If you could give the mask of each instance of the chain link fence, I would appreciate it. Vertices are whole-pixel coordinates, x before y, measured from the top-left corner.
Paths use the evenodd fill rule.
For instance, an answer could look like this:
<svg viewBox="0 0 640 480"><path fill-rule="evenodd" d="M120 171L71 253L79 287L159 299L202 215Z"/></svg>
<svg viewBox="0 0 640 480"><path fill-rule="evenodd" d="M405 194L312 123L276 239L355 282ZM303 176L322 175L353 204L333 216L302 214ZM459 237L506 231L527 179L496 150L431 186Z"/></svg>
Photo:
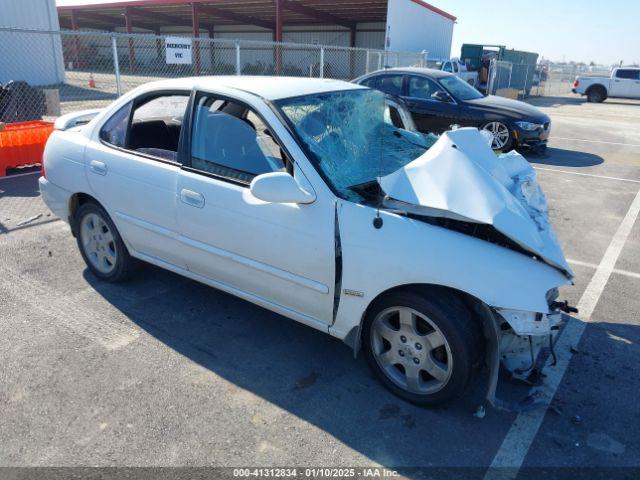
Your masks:
<svg viewBox="0 0 640 480"><path fill-rule="evenodd" d="M492 60L490 67L487 93L517 99L522 99L532 96L561 96L570 95L576 76L610 76L610 70L602 67L593 67L572 64L566 65L538 64L539 65L514 64L509 62Z"/></svg>
<svg viewBox="0 0 640 480"><path fill-rule="evenodd" d="M7 123L53 117L73 111L105 106L122 94L142 84L158 79L208 75L277 75L303 77L330 78L349 80L374 70L390 66L423 66L426 60L425 53L396 52L346 47L258 41L76 31L41 31L0 27L0 42L3 46L3 54L0 58L0 82L4 85L0 92L0 122Z"/></svg>
<svg viewBox="0 0 640 480"><path fill-rule="evenodd" d="M487 94L497 95L515 99L528 97L535 88L539 88L540 84L540 74L537 65L521 64L515 64L510 62L494 60L490 64L487 89Z"/></svg>

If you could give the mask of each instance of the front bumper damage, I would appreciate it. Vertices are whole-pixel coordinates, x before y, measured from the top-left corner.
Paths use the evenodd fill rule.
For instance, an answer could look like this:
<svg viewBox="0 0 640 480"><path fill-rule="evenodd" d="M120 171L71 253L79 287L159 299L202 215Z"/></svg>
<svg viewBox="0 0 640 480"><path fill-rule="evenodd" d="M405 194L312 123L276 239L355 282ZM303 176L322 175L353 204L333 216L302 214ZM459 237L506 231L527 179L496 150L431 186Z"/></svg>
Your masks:
<svg viewBox="0 0 640 480"><path fill-rule="evenodd" d="M492 407L519 412L545 404L531 397L519 402L507 402L496 395L499 371L501 366L515 378L533 384L541 383L543 376L542 371L550 357L554 357L553 346L561 324L563 307L568 314L572 309L565 304L556 302L559 287L573 283L574 276L550 223L547 201L531 165L517 152L495 155L485 137L475 129L462 128L444 133L426 153L395 172L380 178L378 182L384 194L383 206L428 223L474 237L529 258L533 263L522 268L530 282L519 282L517 287L504 290L497 296L494 291L476 298L483 299L475 306L484 328L486 360L490 373L486 399ZM549 126L545 131L536 133L538 141L546 141ZM468 287L464 291L473 295Z"/></svg>
<svg viewBox="0 0 640 480"><path fill-rule="evenodd" d="M501 365L516 379L532 384L537 384L540 379L542 369L546 364L546 360L553 352L553 348L562 320L562 313L558 311L546 314L538 314L531 312L520 312L497 309L497 315L500 326L499 348ZM515 318L523 315L534 317L533 321L527 321L528 331L516 331L512 328Z"/></svg>
<svg viewBox="0 0 640 480"><path fill-rule="evenodd" d="M522 381L532 386L538 386L543 383L544 375L543 370L550 362L553 366L556 360L554 346L563 323L563 312L559 309L555 309L546 314L499 309L493 309L483 305L479 307L483 316L484 333L486 340L486 361L489 371L489 377L485 399L494 408L518 413L546 405L548 403L531 395L517 402L507 401L497 396L497 390L500 366L509 372L514 379ZM517 332L514 326L525 329ZM570 307L566 307L572 312L577 311Z"/></svg>

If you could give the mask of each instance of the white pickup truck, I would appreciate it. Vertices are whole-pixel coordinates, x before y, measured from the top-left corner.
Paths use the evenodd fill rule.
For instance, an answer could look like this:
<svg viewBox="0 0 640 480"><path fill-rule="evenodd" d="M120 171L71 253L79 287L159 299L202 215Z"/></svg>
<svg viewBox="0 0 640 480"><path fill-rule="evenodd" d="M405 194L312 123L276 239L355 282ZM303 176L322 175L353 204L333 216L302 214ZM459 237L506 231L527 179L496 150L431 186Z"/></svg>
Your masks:
<svg viewBox="0 0 640 480"><path fill-rule="evenodd" d="M452 73L465 81L471 85L475 87L478 82L478 72L468 70L465 64L461 62L457 59L451 59L440 62L439 60L436 64L435 68L448 72Z"/></svg>
<svg viewBox="0 0 640 480"><path fill-rule="evenodd" d="M640 68L614 68L610 77L586 76L577 76L573 85L572 92L577 94L586 95L589 102L599 103L610 97L613 98L625 98L640 99Z"/></svg>

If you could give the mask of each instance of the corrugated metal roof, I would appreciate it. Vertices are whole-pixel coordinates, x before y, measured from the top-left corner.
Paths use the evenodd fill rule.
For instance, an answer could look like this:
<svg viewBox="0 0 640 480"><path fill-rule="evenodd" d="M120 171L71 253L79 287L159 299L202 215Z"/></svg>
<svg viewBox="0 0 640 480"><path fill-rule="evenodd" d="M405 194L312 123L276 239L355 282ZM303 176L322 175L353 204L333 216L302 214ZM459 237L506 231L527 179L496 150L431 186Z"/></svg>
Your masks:
<svg viewBox="0 0 640 480"><path fill-rule="evenodd" d="M276 9L274 0L175 0L128 0L115 2L111 0L83 5L75 3L58 7L61 22L69 28L73 11L82 23L92 27L103 28L124 24L123 13L127 7L138 25L143 27L147 24L155 28L172 25L190 25L192 20L192 4L198 4L201 23L213 23L217 25L234 24L248 24L266 27L275 24ZM348 26L362 22L385 22L387 13L388 0L281 0L283 9L283 23L289 25L334 24ZM421 0L407 0L423 6L431 11L455 22L455 17Z"/></svg>

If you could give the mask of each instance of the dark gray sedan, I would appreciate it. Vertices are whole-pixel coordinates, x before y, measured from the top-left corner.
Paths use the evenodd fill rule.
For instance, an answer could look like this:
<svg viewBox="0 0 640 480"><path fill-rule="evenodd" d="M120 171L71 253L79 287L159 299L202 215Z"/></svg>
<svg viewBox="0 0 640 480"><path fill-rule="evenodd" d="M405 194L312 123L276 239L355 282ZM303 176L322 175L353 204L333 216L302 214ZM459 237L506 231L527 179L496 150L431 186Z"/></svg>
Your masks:
<svg viewBox="0 0 640 480"><path fill-rule="evenodd" d="M353 82L402 98L411 112L416 126L421 132L439 134L449 129L451 125L472 126L489 131L493 137L492 146L493 150L508 151L514 148L525 147L540 150L545 150L550 130L550 118L538 109L524 102L491 95L484 95L460 78L448 72L423 68L394 68L376 71L358 78Z"/></svg>

